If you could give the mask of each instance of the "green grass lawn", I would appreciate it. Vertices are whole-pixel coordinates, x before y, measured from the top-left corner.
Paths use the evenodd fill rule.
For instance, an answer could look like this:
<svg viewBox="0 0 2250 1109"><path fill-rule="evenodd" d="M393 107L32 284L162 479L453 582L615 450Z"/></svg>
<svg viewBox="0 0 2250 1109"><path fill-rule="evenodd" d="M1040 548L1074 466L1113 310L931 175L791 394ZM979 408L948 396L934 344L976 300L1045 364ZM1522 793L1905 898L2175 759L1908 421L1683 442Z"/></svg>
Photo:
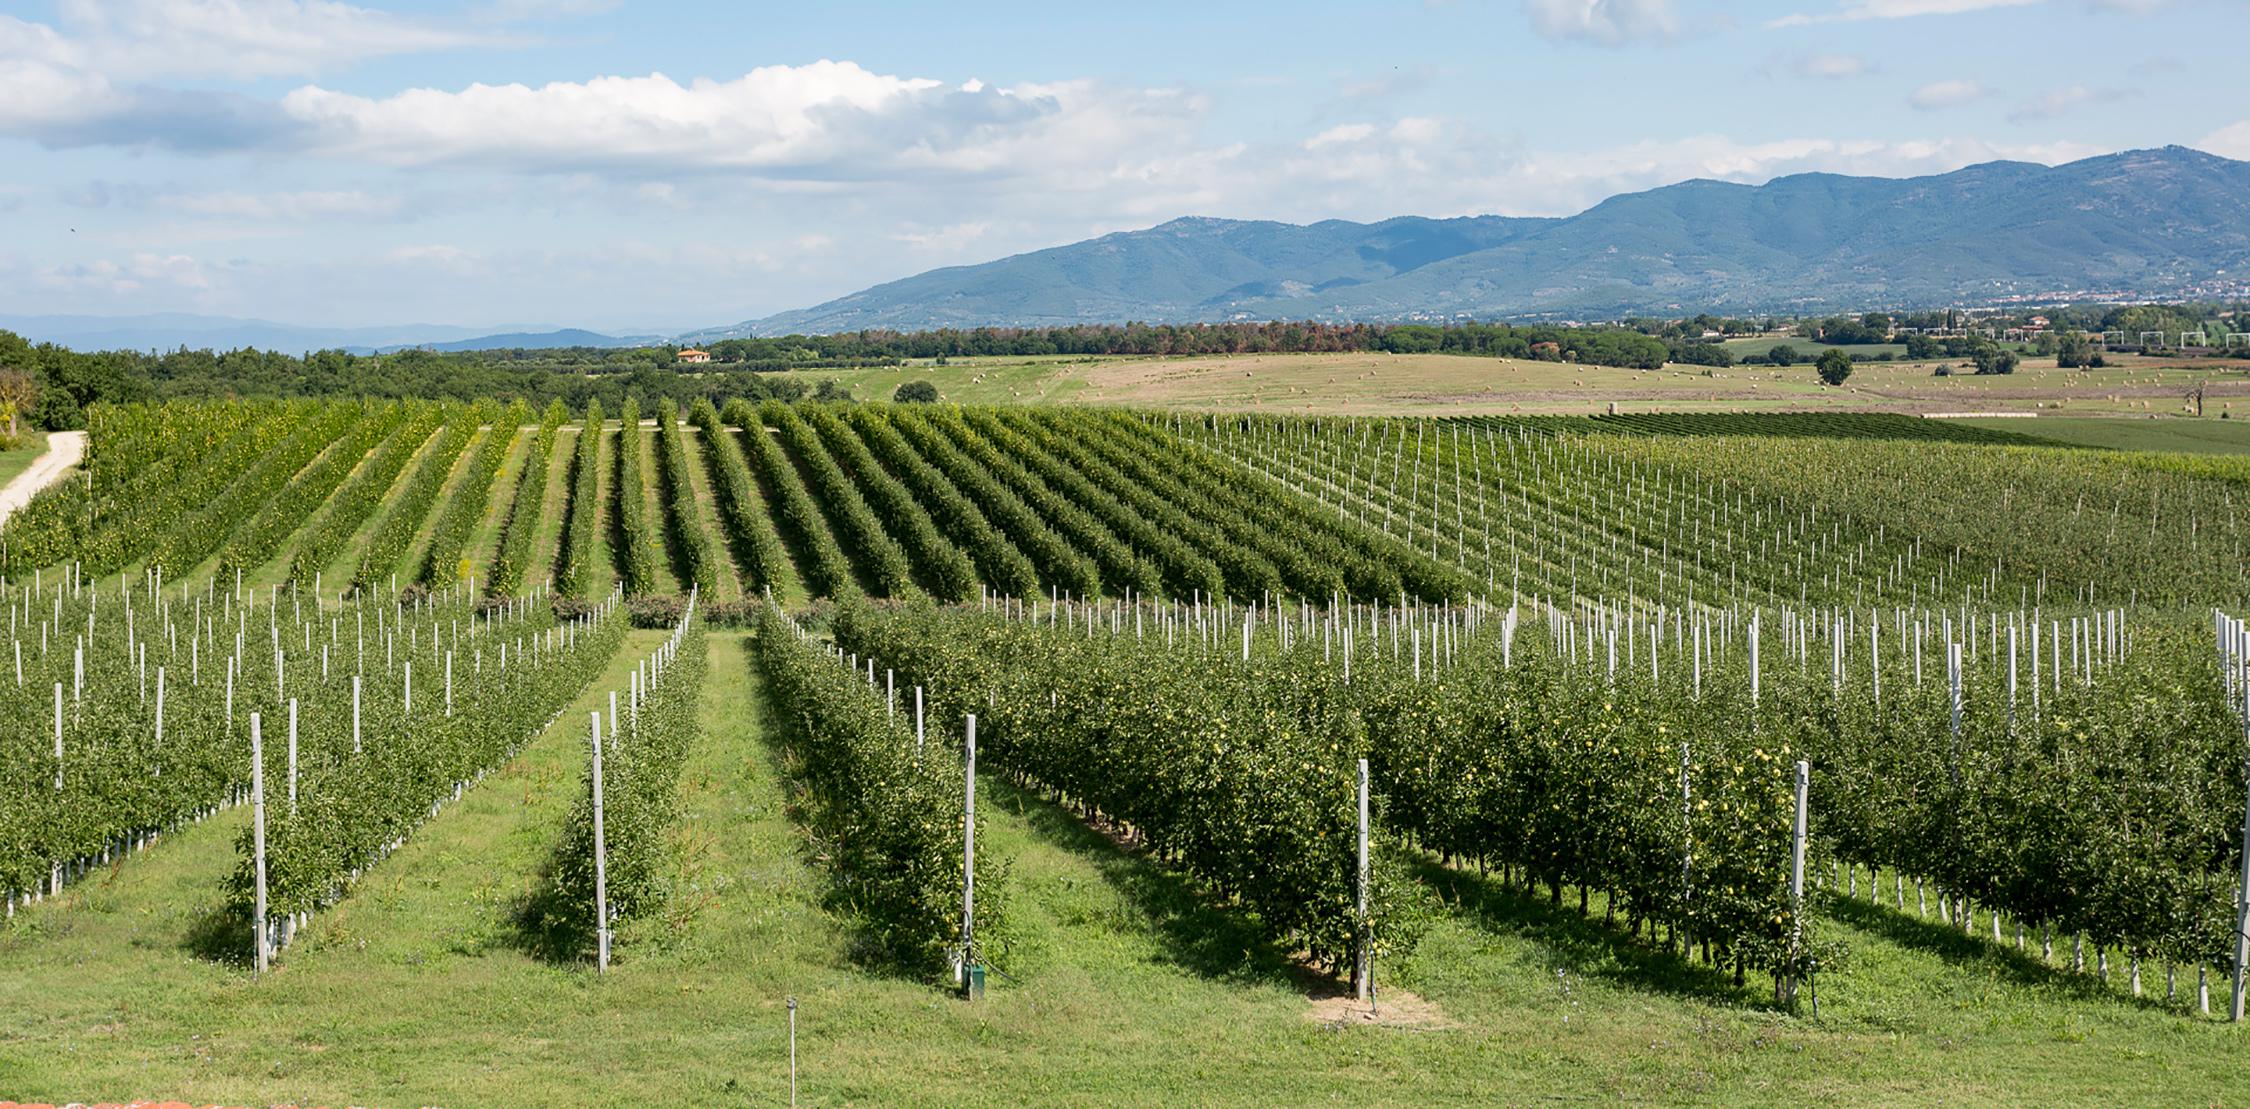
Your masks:
<svg viewBox="0 0 2250 1109"><path fill-rule="evenodd" d="M2072 445L2143 451L2181 452L2205 454L2250 454L2250 420L2171 417L2149 418L2078 418L2042 416L2034 419L1960 420L1965 424L2021 433Z"/></svg>
<svg viewBox="0 0 2250 1109"><path fill-rule="evenodd" d="M15 450L0 451L0 487L4 485L26 470L46 449L46 432L28 430L22 433L22 442Z"/></svg>
<svg viewBox="0 0 2250 1109"><path fill-rule="evenodd" d="M1313 1017L1316 997L1332 990L1173 875L1097 835L1052 803L984 775L985 851L1009 861L1006 970L980 1005L861 961L849 917L826 903L816 850L790 816L790 791L743 635L712 634L700 739L684 774L671 910L627 928L611 975L542 959L516 925L579 784L585 713L663 633L637 632L600 682L511 764L419 831L258 980L193 941L233 858L240 811L191 829L0 928L0 1096L58 1101L170 1096L241 1103L782 1105L788 1094L788 998L798 999L799 1091L803 1104L1438 1104L1600 1099L1745 1103L2218 1104L2240 1097L2250 1034L2164 1007L2162 968L2149 968L2150 1001L2125 996L2121 958L2110 984L2049 969L2030 958L1916 916L1858 902L1839 905L1822 926L1851 943L1850 967L1820 981L1821 1017L1775 1014L1756 978L1746 988L1623 939L1621 932L1469 873L1424 863L1423 880L1445 903L1434 930L1410 960L1380 969L1397 1027Z"/></svg>

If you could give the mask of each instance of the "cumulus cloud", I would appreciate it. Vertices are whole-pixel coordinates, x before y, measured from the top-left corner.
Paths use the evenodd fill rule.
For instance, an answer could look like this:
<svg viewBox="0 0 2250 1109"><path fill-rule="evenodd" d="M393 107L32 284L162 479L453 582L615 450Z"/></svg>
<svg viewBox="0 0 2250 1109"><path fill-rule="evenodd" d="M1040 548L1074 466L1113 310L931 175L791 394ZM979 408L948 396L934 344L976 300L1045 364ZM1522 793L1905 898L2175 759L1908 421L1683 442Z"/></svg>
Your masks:
<svg viewBox="0 0 2250 1109"><path fill-rule="evenodd" d="M533 172L601 172L628 176L716 170L802 183L853 182L904 176L1017 175L1050 164L1096 166L1153 141L1166 141L1202 113L1202 98L1168 90L1112 88L1086 81L1002 87L876 74L850 62L823 61L801 66L764 66L732 80L697 79L683 85L662 73L531 86L477 84L456 92L420 88L377 99L307 85L283 96L279 109L301 129L307 147L323 153L400 166L459 165Z"/></svg>
<svg viewBox="0 0 2250 1109"><path fill-rule="evenodd" d="M1966 79L1949 79L1922 85L1909 94L1906 102L1916 110L1933 111L1962 106L1989 96L1989 90L1978 82Z"/></svg>
<svg viewBox="0 0 2250 1109"><path fill-rule="evenodd" d="M1534 29L1543 36L1557 40L1575 40L1615 47L1634 42L1667 40L1679 35L1680 23L1672 0L1526 0L1525 8Z"/></svg>
<svg viewBox="0 0 2250 1109"><path fill-rule="evenodd" d="M456 26L323 0L60 0L53 25L0 14L0 132L55 146L144 145L194 152L288 145L300 126L272 102L223 89L162 87L155 82L181 78L244 81L276 77L301 77L376 57L513 42L494 26Z"/></svg>

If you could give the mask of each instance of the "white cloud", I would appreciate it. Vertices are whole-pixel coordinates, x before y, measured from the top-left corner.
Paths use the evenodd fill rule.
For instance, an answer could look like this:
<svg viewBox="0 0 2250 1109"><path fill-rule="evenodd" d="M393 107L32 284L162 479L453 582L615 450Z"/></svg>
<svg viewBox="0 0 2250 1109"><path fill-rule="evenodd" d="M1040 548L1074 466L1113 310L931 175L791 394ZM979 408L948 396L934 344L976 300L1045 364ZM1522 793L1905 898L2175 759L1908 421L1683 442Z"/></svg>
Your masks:
<svg viewBox="0 0 2250 1109"><path fill-rule="evenodd" d="M1840 8L1826 13L1795 13L1770 21L1769 27L1801 26L1822 23L1908 18L1938 15L1956 15L2001 8L2030 6L2046 0L1851 0Z"/></svg>
<svg viewBox="0 0 2250 1109"><path fill-rule="evenodd" d="M2025 102L2009 114L2009 120L2016 122L2029 122L2057 117L2088 105L2114 103L2131 99L2139 94L2135 90L2116 88L2092 88L2079 83L2047 90Z"/></svg>
<svg viewBox="0 0 2250 1109"><path fill-rule="evenodd" d="M1202 113L1202 98L1168 90L1116 89L1081 81L1005 88L878 74L850 62L823 61L805 65L760 67L730 81L699 79L683 84L661 73L532 86L475 84L457 92L420 88L377 99L306 85L283 96L279 109L304 134L306 146L322 153L401 166L462 165L530 172L594 172L630 176L726 170L786 184L851 183L925 175L1018 175L1050 163L1100 167L1151 141L1176 142L1180 129Z"/></svg>
<svg viewBox="0 0 2250 1109"><path fill-rule="evenodd" d="M1314 135L1303 143L1304 149L1313 150L1328 146L1362 141L1375 134L1375 126L1366 122L1336 125Z"/></svg>
<svg viewBox="0 0 2250 1109"><path fill-rule="evenodd" d="M965 222L937 228L910 227L892 235L892 239L917 250L945 253L954 253L983 238L991 226L990 220Z"/></svg>
<svg viewBox="0 0 2250 1109"><path fill-rule="evenodd" d="M1373 219L1408 213L1444 216L1473 214L1570 215L1614 195L1701 177L1751 185L1805 171L1900 177L1948 172L1970 164L2004 158L2052 164L2100 153L2099 149L2074 143L2012 145L1962 138L1903 141L1801 138L1748 143L1719 133L1577 150L1527 150L1452 122L1438 134L1410 143L1392 129L1380 129L1311 149L1251 151L1236 157L1203 159L1146 183L1150 195L1211 197L1205 205L1174 204L1160 213L1166 217L1186 212L1303 221L1331 218Z"/></svg>
<svg viewBox="0 0 2250 1109"><path fill-rule="evenodd" d="M1962 79L1951 79L1926 84L1915 89L1907 98L1908 105L1918 110L1929 111L1946 109L1966 105L1989 95L1989 90L1974 80Z"/></svg>
<svg viewBox="0 0 2250 1109"><path fill-rule="evenodd" d="M213 276L203 263L190 255L141 252L131 255L123 261L105 259L43 267L35 273L35 283L42 288L63 292L111 295L129 294L148 290L197 293L210 291L214 286Z"/></svg>
<svg viewBox="0 0 2250 1109"><path fill-rule="evenodd" d="M1525 0L1526 12L1536 32L1554 40L1580 40L1610 47L1632 42L1668 40L1678 35L1681 27L1672 0Z"/></svg>
<svg viewBox="0 0 2250 1109"><path fill-rule="evenodd" d="M1868 72L1869 65L1865 58L1853 54L1833 53L1821 53L1802 56L1795 60L1791 69L1800 76L1824 79L1837 79L1859 76Z"/></svg>
<svg viewBox="0 0 2250 1109"><path fill-rule="evenodd" d="M2195 145L2208 152L2235 159L2250 160L2250 120L2244 120L2212 132Z"/></svg>
<svg viewBox="0 0 2250 1109"><path fill-rule="evenodd" d="M46 58L81 70L133 81L176 76L213 76L243 79L270 76L300 76L374 57L492 44L499 40L488 34L327 0L63 0L57 11L67 38L47 28Z"/></svg>
<svg viewBox="0 0 2250 1109"><path fill-rule="evenodd" d="M330 219L362 219L385 218L399 214L405 202L401 196L373 194L356 190L310 190L289 192L254 193L227 191L178 194L156 198L155 206L201 216L259 221L312 221Z"/></svg>

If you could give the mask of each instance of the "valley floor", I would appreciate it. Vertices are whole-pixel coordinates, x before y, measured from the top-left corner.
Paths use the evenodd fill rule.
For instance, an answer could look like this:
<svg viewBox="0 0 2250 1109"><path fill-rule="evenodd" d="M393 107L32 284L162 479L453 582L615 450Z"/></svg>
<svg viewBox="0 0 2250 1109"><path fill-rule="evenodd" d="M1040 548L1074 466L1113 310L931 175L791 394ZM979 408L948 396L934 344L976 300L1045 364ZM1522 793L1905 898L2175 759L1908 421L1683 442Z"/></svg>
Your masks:
<svg viewBox="0 0 2250 1109"><path fill-rule="evenodd" d="M1591 917L1430 861L1421 875L1447 907L1414 957L1381 970L1400 1024L1341 1019L1329 989L1166 871L1094 834L1057 806L986 775L987 850L1012 860L1008 950L987 1000L974 1004L859 961L849 914L825 903L818 859L796 821L746 636L713 632L699 739L684 777L673 906L627 931L611 975L544 956L517 924L578 787L584 714L662 632L634 632L600 682L513 762L426 825L256 981L213 919L246 815L241 809L192 827L0 925L0 1098L52 1101L178 1097L199 1101L355 1104L780 1104L790 1095L789 999L797 1000L797 1090L805 1104L1221 1103L1490 1104L1555 1098L1749 1103L2216 1104L2241 1095L2250 1035L2188 1012L2193 970L2167 1006L2163 968L2149 968L2150 1000L2126 995L2120 958L2109 981L2071 974L1932 921L1862 901L1838 900L1823 928L1851 945L1850 965L1819 982L1819 1017L1773 1013L1758 980L1744 987L1633 943Z"/></svg>

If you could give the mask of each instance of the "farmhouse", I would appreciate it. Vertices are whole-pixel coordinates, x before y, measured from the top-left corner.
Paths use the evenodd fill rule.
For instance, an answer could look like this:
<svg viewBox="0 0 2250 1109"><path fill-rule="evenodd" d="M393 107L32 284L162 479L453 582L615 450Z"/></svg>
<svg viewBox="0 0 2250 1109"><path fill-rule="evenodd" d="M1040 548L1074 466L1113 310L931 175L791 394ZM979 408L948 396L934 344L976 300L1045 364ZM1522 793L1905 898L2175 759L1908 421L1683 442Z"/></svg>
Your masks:
<svg viewBox="0 0 2250 1109"><path fill-rule="evenodd" d="M701 364L710 362L711 356L708 351L690 348L679 351L676 356L678 363Z"/></svg>

